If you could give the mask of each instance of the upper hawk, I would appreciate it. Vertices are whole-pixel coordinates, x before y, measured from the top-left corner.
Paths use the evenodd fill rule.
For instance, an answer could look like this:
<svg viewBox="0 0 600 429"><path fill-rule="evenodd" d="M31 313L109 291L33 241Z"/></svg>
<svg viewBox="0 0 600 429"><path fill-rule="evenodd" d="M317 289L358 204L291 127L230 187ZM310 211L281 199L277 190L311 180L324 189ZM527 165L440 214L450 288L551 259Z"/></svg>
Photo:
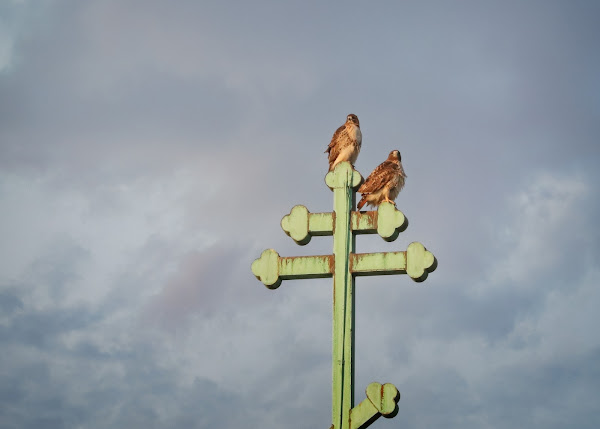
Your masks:
<svg viewBox="0 0 600 429"><path fill-rule="evenodd" d="M343 161L348 161L354 166L361 148L362 138L358 117L354 114L349 114L345 123L336 130L332 137L330 144L325 152L328 153L329 167L329 171L333 170L337 164Z"/></svg>
<svg viewBox="0 0 600 429"><path fill-rule="evenodd" d="M404 187L406 175L403 169L400 152L397 150L392 150L387 159L377 167L373 171L359 189L358 192L362 193L362 197L357 206L358 211L366 204L373 206L377 206L385 201L395 204L394 200L396 199L401 189Z"/></svg>

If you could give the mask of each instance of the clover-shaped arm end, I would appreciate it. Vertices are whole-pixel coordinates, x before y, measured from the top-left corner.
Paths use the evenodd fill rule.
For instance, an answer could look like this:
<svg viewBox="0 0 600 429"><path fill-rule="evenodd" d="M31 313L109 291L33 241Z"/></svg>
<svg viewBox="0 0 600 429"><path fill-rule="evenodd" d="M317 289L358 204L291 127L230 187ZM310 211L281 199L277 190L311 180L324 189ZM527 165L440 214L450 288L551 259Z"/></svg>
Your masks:
<svg viewBox="0 0 600 429"><path fill-rule="evenodd" d="M428 274L434 271L437 267L437 260L433 254L427 250L421 243L415 242L409 244L406 254L406 272L412 279L418 282L422 282L427 278Z"/></svg>
<svg viewBox="0 0 600 429"><path fill-rule="evenodd" d="M387 418L391 418L397 415L398 411L398 402L400 398L400 394L397 388L393 385L389 383L383 384L376 382L369 384L366 390L366 394L367 398L365 399L350 411L350 429L364 429L368 427L382 415Z"/></svg>
<svg viewBox="0 0 600 429"><path fill-rule="evenodd" d="M377 214L377 232L383 239L389 242L393 241L398 237L399 233L405 231L408 225L408 220L401 211L396 208L394 204L386 202L382 202L378 207Z"/></svg>
<svg viewBox="0 0 600 429"><path fill-rule="evenodd" d="M386 417L393 417L397 411L397 404L400 399L400 393L396 387L392 383L381 384L377 382L370 383L366 390L367 397L379 412Z"/></svg>
<svg viewBox="0 0 600 429"><path fill-rule="evenodd" d="M325 182L330 189L343 188L349 185L353 190L359 187L363 180L363 179L359 172L355 170L349 162L345 161L337 164L333 171L328 172L325 178Z"/></svg>
<svg viewBox="0 0 600 429"><path fill-rule="evenodd" d="M275 289L280 286L282 280L279 275L279 264L280 256L274 249L267 249L262 252L261 256L252 263L251 269L256 278L263 282L268 289Z"/></svg>
<svg viewBox="0 0 600 429"><path fill-rule="evenodd" d="M305 245L309 243L311 239L311 235L309 232L309 211L304 205L297 205L292 208L289 214L283 217L281 221L281 226L285 233L293 239L298 245Z"/></svg>

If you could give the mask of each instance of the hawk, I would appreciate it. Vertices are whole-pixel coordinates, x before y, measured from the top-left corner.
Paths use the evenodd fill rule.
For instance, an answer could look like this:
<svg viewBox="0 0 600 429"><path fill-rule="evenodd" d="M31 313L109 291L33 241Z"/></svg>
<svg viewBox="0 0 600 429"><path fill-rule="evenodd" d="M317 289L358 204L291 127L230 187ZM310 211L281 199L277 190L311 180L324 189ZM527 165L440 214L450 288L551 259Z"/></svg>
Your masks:
<svg viewBox="0 0 600 429"><path fill-rule="evenodd" d="M329 171L333 170L337 164L343 161L348 161L354 166L361 148L362 138L358 117L354 114L349 114L345 123L337 129L333 135L330 143L325 153L328 153Z"/></svg>
<svg viewBox="0 0 600 429"><path fill-rule="evenodd" d="M404 186L406 176L401 161L401 153L397 150L392 150L387 159L376 168L372 172L358 190L363 195L357 206L358 211L366 204L375 207L385 201L395 204L394 200L396 199L400 191Z"/></svg>

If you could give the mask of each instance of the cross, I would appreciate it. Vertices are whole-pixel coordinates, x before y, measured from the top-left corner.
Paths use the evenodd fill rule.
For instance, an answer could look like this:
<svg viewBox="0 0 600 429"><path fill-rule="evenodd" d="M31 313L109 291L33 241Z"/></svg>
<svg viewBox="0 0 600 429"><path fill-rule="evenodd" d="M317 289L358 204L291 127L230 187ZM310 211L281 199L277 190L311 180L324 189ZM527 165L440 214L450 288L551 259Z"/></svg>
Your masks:
<svg viewBox="0 0 600 429"><path fill-rule="evenodd" d="M334 211L326 213L310 213L305 206L297 205L281 221L282 229L299 245L306 245L313 236L333 236L333 255L282 257L273 249L267 249L252 264L252 273L269 288L277 289L283 280L333 277L333 330L332 383L332 429L357 429L366 428L380 416L392 417L397 414L400 395L396 387L391 384L370 383L366 390L366 398L354 407L354 334L355 276L407 274L417 282L423 281L437 267L437 260L422 244L415 242L408 244L407 251L355 254L355 235L378 233L385 241L393 241L408 225L407 219L392 203L383 202L376 211L358 212L353 210L355 205L355 193L364 178L347 162L342 162L326 175L325 182L334 194Z"/></svg>

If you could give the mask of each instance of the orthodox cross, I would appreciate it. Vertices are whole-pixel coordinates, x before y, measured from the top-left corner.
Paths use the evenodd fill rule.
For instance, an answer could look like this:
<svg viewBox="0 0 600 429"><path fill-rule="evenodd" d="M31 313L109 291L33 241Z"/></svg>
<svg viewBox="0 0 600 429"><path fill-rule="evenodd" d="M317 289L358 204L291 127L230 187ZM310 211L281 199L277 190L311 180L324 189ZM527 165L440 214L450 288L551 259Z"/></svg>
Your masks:
<svg viewBox="0 0 600 429"><path fill-rule="evenodd" d="M252 263L252 272L267 288L276 289L283 280L333 277L333 292L332 429L357 429L366 428L380 416L392 417L397 414L400 395L394 384L370 383L366 389L366 398L354 407L354 334L355 276L407 274L417 282L423 281L438 266L435 257L418 242L409 243L406 251L360 254L355 252L355 235L378 233L385 241L393 241L408 225L407 219L393 204L384 202L374 211L360 212L354 211L356 190L364 179L348 162L342 162L326 175L325 182L334 193L334 211L327 213L310 213L305 206L297 205L281 221L282 229L299 245L306 245L313 236L333 235L333 255L282 257L273 249L267 249Z"/></svg>

